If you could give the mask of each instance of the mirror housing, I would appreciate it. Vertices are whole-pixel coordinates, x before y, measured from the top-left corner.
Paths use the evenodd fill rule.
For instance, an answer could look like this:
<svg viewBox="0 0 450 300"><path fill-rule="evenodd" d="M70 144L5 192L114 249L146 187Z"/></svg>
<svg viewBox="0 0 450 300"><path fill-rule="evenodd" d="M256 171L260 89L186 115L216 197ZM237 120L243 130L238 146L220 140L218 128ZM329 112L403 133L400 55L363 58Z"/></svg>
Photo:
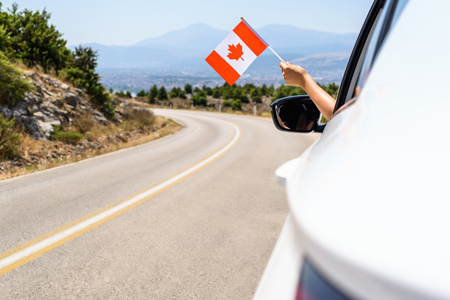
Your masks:
<svg viewBox="0 0 450 300"><path fill-rule="evenodd" d="M271 109L272 119L276 128L283 131L300 132L306 133L309 132L323 132L326 124L320 122L322 115L316 106L308 95L299 95L297 96L292 96L279 99L271 104Z"/></svg>

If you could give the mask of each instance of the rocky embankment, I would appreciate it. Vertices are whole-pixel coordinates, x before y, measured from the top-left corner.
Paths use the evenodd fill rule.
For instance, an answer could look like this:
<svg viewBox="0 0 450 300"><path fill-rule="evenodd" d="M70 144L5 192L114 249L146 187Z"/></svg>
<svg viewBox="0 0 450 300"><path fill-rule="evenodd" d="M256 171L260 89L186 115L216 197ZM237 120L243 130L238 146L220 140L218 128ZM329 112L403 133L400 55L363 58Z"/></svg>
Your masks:
<svg viewBox="0 0 450 300"><path fill-rule="evenodd" d="M54 126L63 126L68 127L72 126L73 120L78 116L91 113L96 122L107 125L108 121L102 113L92 108L87 99L87 95L80 89L74 88L53 78L48 75L38 75L33 72L28 72L24 75L35 86L36 90L32 93L28 93L23 100L18 103L12 108L0 106L0 111L5 117L10 118L14 117L17 124L23 128L25 132L35 139L49 139L51 134L54 133ZM117 122L121 121L116 118Z"/></svg>
<svg viewBox="0 0 450 300"><path fill-rule="evenodd" d="M48 75L42 75L28 71L24 76L36 87L33 92L26 95L24 99L12 107L0 106L0 111L6 118L15 118L15 122L22 130L25 139L19 150L22 156L14 159L0 161L0 178L10 177L11 175L24 173L38 169L42 169L113 151L130 145L156 138L166 133L162 129L170 127L167 120L157 119L152 128L127 130L123 129L120 125L126 117L126 110L132 104L118 98L114 99L116 106L115 117L109 121L104 115L91 104L88 97L83 90L75 88ZM74 128L74 123L84 118L89 118L100 133L94 134L88 134L76 144L69 144L50 139L56 126L67 129Z"/></svg>

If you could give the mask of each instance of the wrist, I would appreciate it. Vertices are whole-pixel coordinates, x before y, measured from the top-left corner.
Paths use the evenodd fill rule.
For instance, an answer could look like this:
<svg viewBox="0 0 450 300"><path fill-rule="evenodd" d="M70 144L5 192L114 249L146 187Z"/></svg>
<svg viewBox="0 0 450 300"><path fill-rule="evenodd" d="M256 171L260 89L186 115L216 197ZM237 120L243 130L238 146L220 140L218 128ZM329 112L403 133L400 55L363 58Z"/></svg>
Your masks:
<svg viewBox="0 0 450 300"><path fill-rule="evenodd" d="M301 75L303 75L301 80L300 81L300 87L304 90L309 94L308 91L315 82L311 76L305 71L305 73Z"/></svg>

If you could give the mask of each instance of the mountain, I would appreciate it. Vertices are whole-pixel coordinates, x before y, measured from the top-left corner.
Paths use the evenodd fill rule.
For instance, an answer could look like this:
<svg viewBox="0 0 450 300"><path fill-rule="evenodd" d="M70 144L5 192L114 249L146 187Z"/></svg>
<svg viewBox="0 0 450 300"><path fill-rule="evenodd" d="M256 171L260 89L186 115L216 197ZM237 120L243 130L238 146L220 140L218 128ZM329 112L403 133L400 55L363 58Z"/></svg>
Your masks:
<svg viewBox="0 0 450 300"><path fill-rule="evenodd" d="M146 39L131 46L136 47L174 47L188 49L201 50L207 48L214 49L217 45L228 33L227 31L213 28L205 24L200 23L191 25L183 29L171 31L159 37Z"/></svg>
<svg viewBox="0 0 450 300"><path fill-rule="evenodd" d="M130 81L130 75L140 77L146 76L151 78L172 76L208 78L219 83L224 82L205 61L210 52L228 35L229 31L217 29L205 24L194 24L182 29L171 31L159 37L146 39L129 46L107 46L99 44L83 44L98 51L98 70L105 84L110 87L116 86L115 81L123 83L127 81L127 85L134 85ZM287 25L267 25L256 30L284 60L292 61L302 61L302 65L316 78L322 78L323 82L339 81L344 71L346 63L358 34L341 34L303 29ZM241 81L246 80L250 81L261 80L265 82L283 82L280 78L279 60L267 49L249 68L245 73ZM148 85L142 88L148 89Z"/></svg>
<svg viewBox="0 0 450 300"><path fill-rule="evenodd" d="M273 49L277 49L277 52L282 53L308 54L312 54L332 52L347 52L351 50L357 38L357 34L341 34L317 31L313 30L303 29L288 25L268 25L258 30L257 31Z"/></svg>

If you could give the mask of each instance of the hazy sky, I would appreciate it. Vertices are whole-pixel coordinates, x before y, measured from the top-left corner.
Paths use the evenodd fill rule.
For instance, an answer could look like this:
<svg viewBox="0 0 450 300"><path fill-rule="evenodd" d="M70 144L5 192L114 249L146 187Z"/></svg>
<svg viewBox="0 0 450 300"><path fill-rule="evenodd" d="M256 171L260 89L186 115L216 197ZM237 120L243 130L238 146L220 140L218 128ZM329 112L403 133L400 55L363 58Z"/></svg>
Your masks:
<svg viewBox="0 0 450 300"><path fill-rule="evenodd" d="M249 24L256 29L268 24L287 24L302 28L341 33L355 32L359 31L371 5L374 0L279 0L225 0L221 1L207 0L192 0L188 1L176 0L129 0L125 1L109 0L79 0L75 1L61 0L26 0L4 1L0 0L3 5L2 11L10 8L12 3L17 2L20 11L26 8L35 11L45 9L52 15L51 21L64 36L69 45L77 45L81 43L99 43L107 45L130 45L144 39L159 36L169 31L183 28L191 24L204 23L216 28L227 30L232 30L238 23L240 17L244 17Z"/></svg>

